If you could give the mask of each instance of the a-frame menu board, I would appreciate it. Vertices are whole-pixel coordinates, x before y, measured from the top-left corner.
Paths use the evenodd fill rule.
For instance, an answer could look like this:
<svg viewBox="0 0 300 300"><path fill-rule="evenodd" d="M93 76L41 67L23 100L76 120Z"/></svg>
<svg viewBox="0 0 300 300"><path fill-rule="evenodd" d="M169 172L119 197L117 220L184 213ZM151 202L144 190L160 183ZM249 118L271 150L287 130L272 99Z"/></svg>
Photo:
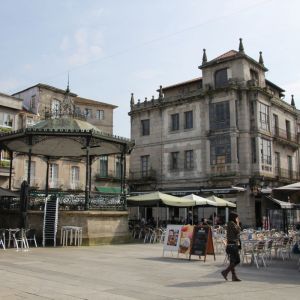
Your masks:
<svg viewBox="0 0 300 300"><path fill-rule="evenodd" d="M206 260L206 255L214 255L214 261L215 259L215 255L213 242L212 235L212 231L210 226L203 225L199 225L194 227L192 242L189 259L191 258L191 255L196 255L200 257L204 256L204 263Z"/></svg>

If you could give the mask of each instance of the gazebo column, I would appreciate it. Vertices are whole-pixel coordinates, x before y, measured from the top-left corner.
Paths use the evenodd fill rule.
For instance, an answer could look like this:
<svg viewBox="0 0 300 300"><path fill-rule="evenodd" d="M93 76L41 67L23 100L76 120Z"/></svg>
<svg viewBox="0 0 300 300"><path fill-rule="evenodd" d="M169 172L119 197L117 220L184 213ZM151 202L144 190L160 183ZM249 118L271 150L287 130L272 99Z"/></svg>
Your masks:
<svg viewBox="0 0 300 300"><path fill-rule="evenodd" d="M89 161L89 198L90 196L91 189L92 183L92 165L94 158L93 156L90 156Z"/></svg>
<svg viewBox="0 0 300 300"><path fill-rule="evenodd" d="M86 142L86 175L85 192L85 204L84 208L85 210L89 210L89 202L90 188L89 190L90 184L90 152L89 154L90 146L89 148L90 141L90 137L87 137Z"/></svg>
<svg viewBox="0 0 300 300"><path fill-rule="evenodd" d="M28 163L27 182L29 187L30 187L31 175L31 166L32 150L30 146L28 153Z"/></svg>
<svg viewBox="0 0 300 300"><path fill-rule="evenodd" d="M32 136L29 136L29 141L28 145L29 143L28 157L28 161L27 178L27 183L29 188L30 188L31 182L31 166L32 150Z"/></svg>
<svg viewBox="0 0 300 300"><path fill-rule="evenodd" d="M12 184L12 176L13 160L13 151L8 152L10 153L10 162L9 177L9 190L11 190Z"/></svg>
<svg viewBox="0 0 300 300"><path fill-rule="evenodd" d="M45 195L47 198L49 191L49 165L50 159L51 158L47 157L46 166L46 173L45 188Z"/></svg>
<svg viewBox="0 0 300 300"><path fill-rule="evenodd" d="M124 175L124 155L122 151L121 156L121 188L120 186L121 190L121 194L123 195L124 191L124 180L125 182L124 178L125 180Z"/></svg>

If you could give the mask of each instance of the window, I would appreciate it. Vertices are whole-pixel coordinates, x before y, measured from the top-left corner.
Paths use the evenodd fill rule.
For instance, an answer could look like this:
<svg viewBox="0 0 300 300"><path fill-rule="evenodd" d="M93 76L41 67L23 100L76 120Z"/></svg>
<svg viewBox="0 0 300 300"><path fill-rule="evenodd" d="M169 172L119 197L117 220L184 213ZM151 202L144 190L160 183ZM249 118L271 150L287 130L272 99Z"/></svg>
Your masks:
<svg viewBox="0 0 300 300"><path fill-rule="evenodd" d="M14 116L12 114L4 113L1 112L0 115L0 126L5 127L11 127L9 128L13 127L13 122Z"/></svg>
<svg viewBox="0 0 300 300"><path fill-rule="evenodd" d="M116 169L116 176L117 178L121 178L122 171L121 166L122 168L121 158L122 157L118 156L116 158L116 167L115 165Z"/></svg>
<svg viewBox="0 0 300 300"><path fill-rule="evenodd" d="M240 146L239 142L240 140L238 136L236 139L237 154L237 163L240 163Z"/></svg>
<svg viewBox="0 0 300 300"><path fill-rule="evenodd" d="M290 121L286 120L286 131L287 139L290 140L291 140L291 125Z"/></svg>
<svg viewBox="0 0 300 300"><path fill-rule="evenodd" d="M231 149L230 136L221 136L213 139L212 138L210 147L211 155L211 164L213 165L220 164L231 163Z"/></svg>
<svg viewBox="0 0 300 300"><path fill-rule="evenodd" d="M26 120L26 127L30 127L34 125L35 123L33 118L29 117L27 117Z"/></svg>
<svg viewBox="0 0 300 300"><path fill-rule="evenodd" d="M259 77L258 76L258 72L252 69L250 69L250 74L251 80L253 80L258 81Z"/></svg>
<svg viewBox="0 0 300 300"><path fill-rule="evenodd" d="M79 106L75 106L75 113L80 115L81 114L81 110Z"/></svg>
<svg viewBox="0 0 300 300"><path fill-rule="evenodd" d="M179 152L171 152L171 156L170 169L173 170L178 170L179 163L178 160L179 156Z"/></svg>
<svg viewBox="0 0 300 300"><path fill-rule="evenodd" d="M288 175L291 180L293 177L293 169L292 156L287 156L288 166Z"/></svg>
<svg viewBox="0 0 300 300"><path fill-rule="evenodd" d="M221 129L225 129L230 127L230 112L229 101L223 101L225 102L213 103L209 105L209 109L210 129L212 130Z"/></svg>
<svg viewBox="0 0 300 300"><path fill-rule="evenodd" d="M58 117L60 115L60 111L61 105L60 101L56 99L53 99L51 102L51 111L52 117Z"/></svg>
<svg viewBox="0 0 300 300"><path fill-rule="evenodd" d="M1 160L10 160L10 155L9 151L5 150L3 150L0 152L1 158Z"/></svg>
<svg viewBox="0 0 300 300"><path fill-rule="evenodd" d="M186 151L185 152L185 169L193 169L194 167L193 152L193 150L188 150Z"/></svg>
<svg viewBox="0 0 300 300"><path fill-rule="evenodd" d="M184 113L185 117L185 124L184 128L186 129L190 129L193 128L193 111L188 111Z"/></svg>
<svg viewBox="0 0 300 300"><path fill-rule="evenodd" d="M263 138L261 138L261 160L262 164L270 165L272 164L271 151L271 141Z"/></svg>
<svg viewBox="0 0 300 300"><path fill-rule="evenodd" d="M146 156L141 156L141 175L142 177L146 177L149 176L149 155L144 155Z"/></svg>
<svg viewBox="0 0 300 300"><path fill-rule="evenodd" d="M275 175L280 176L280 154L279 152L275 152Z"/></svg>
<svg viewBox="0 0 300 300"><path fill-rule="evenodd" d="M107 177L108 175L108 156L106 155L101 155L100 158L100 176L103 177Z"/></svg>
<svg viewBox="0 0 300 300"><path fill-rule="evenodd" d="M49 166L49 170L50 172L49 177L49 181L53 183L57 183L58 179L58 165L53 163L52 162Z"/></svg>
<svg viewBox="0 0 300 300"><path fill-rule="evenodd" d="M256 146L256 138L254 137L252 138L251 139L251 149L252 163L256 163L257 161Z"/></svg>
<svg viewBox="0 0 300 300"><path fill-rule="evenodd" d="M32 95L30 101L30 109L35 109L36 107L36 95Z"/></svg>
<svg viewBox="0 0 300 300"><path fill-rule="evenodd" d="M86 118L92 118L92 109L86 108L85 109L85 114Z"/></svg>
<svg viewBox="0 0 300 300"><path fill-rule="evenodd" d="M30 173L30 177L31 179L35 179L36 173L36 163L35 161L31 161ZM28 171L28 165L29 161L27 160L25 161L24 172L24 176L26 179L27 181Z"/></svg>
<svg viewBox="0 0 300 300"><path fill-rule="evenodd" d="M266 131L268 131L270 130L269 123L269 107L267 105L260 103L259 104L259 111L260 115L259 117L260 129L262 129Z"/></svg>
<svg viewBox="0 0 300 300"><path fill-rule="evenodd" d="M96 113L96 119L100 120L104 120L104 110L97 110Z"/></svg>
<svg viewBox="0 0 300 300"><path fill-rule="evenodd" d="M216 71L215 76L215 88L220 88L224 87L228 85L228 79L227 68L223 69Z"/></svg>
<svg viewBox="0 0 300 300"><path fill-rule="evenodd" d="M141 120L141 131L143 132L141 132L143 136L150 135L150 120L148 119L144 119L146 120Z"/></svg>
<svg viewBox="0 0 300 300"><path fill-rule="evenodd" d="M273 127L274 133L277 137L279 134L279 122L278 115L274 114L273 114Z"/></svg>
<svg viewBox="0 0 300 300"><path fill-rule="evenodd" d="M71 184L77 184L79 181L79 172L80 170L78 166L72 166L71 169Z"/></svg>
<svg viewBox="0 0 300 300"><path fill-rule="evenodd" d="M177 112L176 114L172 114L171 117L171 131L174 131L179 130L179 115Z"/></svg>

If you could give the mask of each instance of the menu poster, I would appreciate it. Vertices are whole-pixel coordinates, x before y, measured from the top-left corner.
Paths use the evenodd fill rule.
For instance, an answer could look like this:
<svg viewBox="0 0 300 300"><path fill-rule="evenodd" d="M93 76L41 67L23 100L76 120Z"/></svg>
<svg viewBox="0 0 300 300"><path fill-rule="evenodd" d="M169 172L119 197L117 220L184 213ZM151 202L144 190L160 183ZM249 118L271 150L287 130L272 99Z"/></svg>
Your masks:
<svg viewBox="0 0 300 300"><path fill-rule="evenodd" d="M211 227L209 226L195 226L194 229L191 248L190 252L190 257L192 256L191 255L195 255L200 256L198 257L204 256L204 261L206 261L206 255L209 254L214 255L215 260L215 256L214 249L212 235Z"/></svg>
<svg viewBox="0 0 300 300"><path fill-rule="evenodd" d="M175 225L169 224L171 225L167 225L166 233L164 241L163 253L164 255L164 251L174 251L178 252L180 239L180 236L182 225Z"/></svg>
<svg viewBox="0 0 300 300"><path fill-rule="evenodd" d="M190 253L190 249L192 241L193 235L194 226L190 225L183 225L181 229L181 233L179 247L179 253L188 255Z"/></svg>

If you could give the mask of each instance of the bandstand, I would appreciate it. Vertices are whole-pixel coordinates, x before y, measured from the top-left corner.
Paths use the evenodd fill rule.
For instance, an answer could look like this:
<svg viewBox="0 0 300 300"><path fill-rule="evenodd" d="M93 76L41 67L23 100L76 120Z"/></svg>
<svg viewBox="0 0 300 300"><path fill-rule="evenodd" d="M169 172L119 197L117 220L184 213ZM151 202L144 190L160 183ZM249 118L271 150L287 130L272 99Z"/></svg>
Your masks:
<svg viewBox="0 0 300 300"><path fill-rule="evenodd" d="M58 110L54 111L45 111L45 118L34 126L27 128L5 133L0 135L0 148L10 151L10 164L9 189L12 189L13 163L13 157L19 154L26 155L28 164L26 177L29 188L29 196L26 205L26 221L27 227L35 228L41 238L44 214L43 209L46 197L54 193L58 200L58 234L57 239L59 239L59 227L66 224L79 226L83 227L83 243L88 245L115 242L122 242L128 240L128 217L125 188L126 180L126 155L131 151L133 144L130 140L105 133L86 121L85 116L77 113L73 103L68 96L69 90L67 89L65 98ZM53 159L63 159L61 158L74 159L84 161L85 167L85 191L75 193L60 191L52 191L49 187L49 162ZM91 191L91 168L92 162L102 155L119 155L121 159L120 193L112 195ZM38 156L46 162L45 175L45 186L43 190L34 190L31 186L31 161L33 156ZM0 216L6 222L7 226L14 227L19 226L21 216L19 199L10 198L10 202L1 207Z"/></svg>

